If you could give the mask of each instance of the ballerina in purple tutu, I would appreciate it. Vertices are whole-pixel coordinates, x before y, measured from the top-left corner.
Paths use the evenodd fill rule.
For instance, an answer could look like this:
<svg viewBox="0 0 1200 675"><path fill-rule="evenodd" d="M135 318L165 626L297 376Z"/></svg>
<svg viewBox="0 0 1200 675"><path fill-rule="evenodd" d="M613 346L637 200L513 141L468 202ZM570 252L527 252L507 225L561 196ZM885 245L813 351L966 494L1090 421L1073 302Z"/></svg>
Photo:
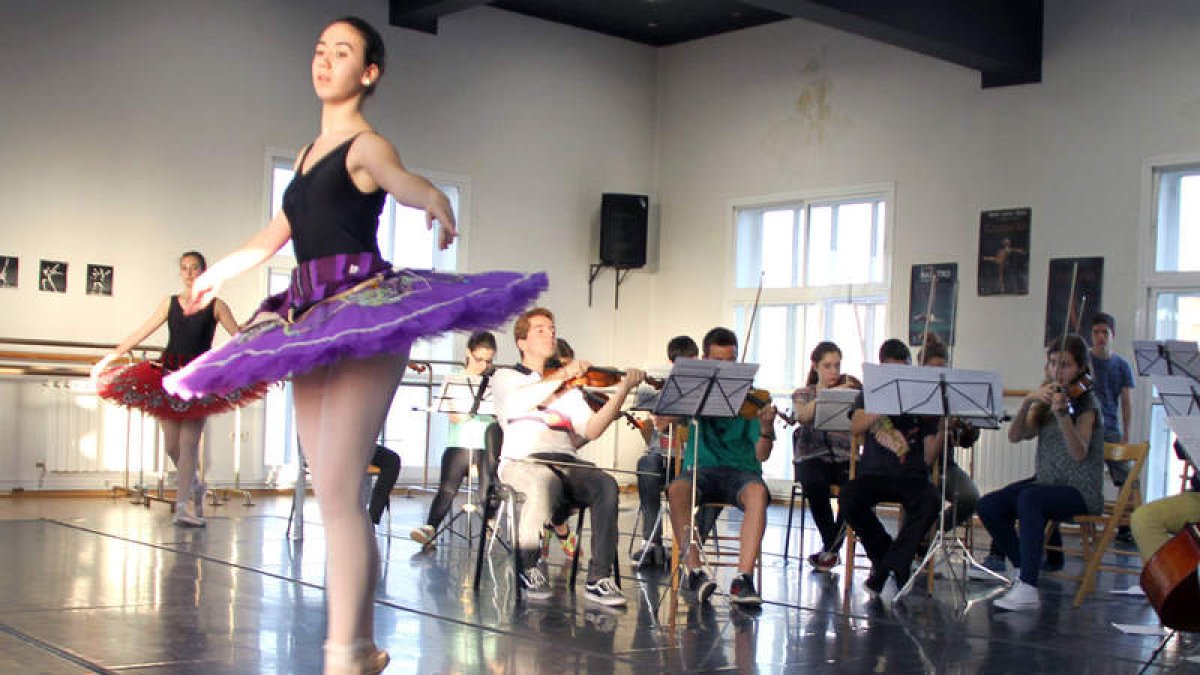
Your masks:
<svg viewBox="0 0 1200 675"><path fill-rule="evenodd" d="M375 233L387 193L405 205L426 210L429 227L439 226L439 245L445 249L458 234L448 198L429 181L406 170L392 144L374 131L360 110L384 73L385 51L381 35L365 21L350 16L328 24L317 41L312 62L312 83L322 104L321 133L296 159L294 179L285 192L282 211L246 244L218 262L194 282L186 309L195 312L210 302L223 282L265 261L291 238L298 261L288 291L266 299L253 319L232 340L164 380L167 390L184 397L224 392L254 383L292 378L297 424L323 521L327 545L327 640L324 647L325 673L377 673L387 666L388 655L374 644L373 601L380 560L367 513L358 489L405 366L412 341L452 330L477 330L496 326L528 306L547 285L546 275L502 272L462 275L395 269L380 257Z"/></svg>

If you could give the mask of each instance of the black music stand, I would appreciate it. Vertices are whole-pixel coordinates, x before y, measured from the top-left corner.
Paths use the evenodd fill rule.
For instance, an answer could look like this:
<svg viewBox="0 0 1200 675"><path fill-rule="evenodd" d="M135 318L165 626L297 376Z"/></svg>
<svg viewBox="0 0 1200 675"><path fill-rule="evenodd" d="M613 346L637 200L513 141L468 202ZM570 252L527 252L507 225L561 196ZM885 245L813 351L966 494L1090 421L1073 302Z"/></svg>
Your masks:
<svg viewBox="0 0 1200 675"><path fill-rule="evenodd" d="M951 449L947 425L950 415L969 420L979 428L998 429L1001 416L1003 388L1000 374L990 371L976 371L938 367L864 364L864 409L874 414L934 416L942 418L943 432L941 495L937 533L921 563L896 596L897 601L911 590L921 572L940 552L965 603L967 599L965 566L969 565L1007 584L1006 578L988 569L976 560L959 537L946 538L945 530L946 477ZM950 559L951 548L958 550L965 564L961 574L957 573Z"/></svg>
<svg viewBox="0 0 1200 675"><path fill-rule="evenodd" d="M1134 356L1138 374L1142 376L1184 376L1200 382L1200 354L1196 342L1173 340L1156 341L1152 340L1134 340L1133 344Z"/></svg>
<svg viewBox="0 0 1200 675"><path fill-rule="evenodd" d="M677 576L690 547L700 543L696 531L696 516L699 506L696 502L698 469L697 464L701 440L699 429L699 418L735 418L753 383L759 365L724 361L679 358L675 363L652 410L654 414L690 418L692 436L695 440L692 453L691 508L687 540L681 548L680 563L673 572L670 589L677 589L679 581ZM702 563L706 565L702 546L698 549ZM673 533L677 540L681 533Z"/></svg>
<svg viewBox="0 0 1200 675"><path fill-rule="evenodd" d="M435 411L440 413L466 415L473 417L477 415L495 415L495 410L491 389L489 385L491 375L489 371L475 380L470 375L452 375L445 378L437 398ZM487 448L477 447L467 449L473 456L469 461L467 475L467 500L454 515L443 523L423 548L430 548L435 540L444 532L449 532L470 543L472 536L471 515L481 509L472 497L478 493L478 477L472 482L470 467L481 468L479 453L487 453ZM454 522L466 515L466 535L460 533L453 529ZM480 495L482 500L485 514L487 495ZM482 523L480 532L481 538L486 529L486 523Z"/></svg>

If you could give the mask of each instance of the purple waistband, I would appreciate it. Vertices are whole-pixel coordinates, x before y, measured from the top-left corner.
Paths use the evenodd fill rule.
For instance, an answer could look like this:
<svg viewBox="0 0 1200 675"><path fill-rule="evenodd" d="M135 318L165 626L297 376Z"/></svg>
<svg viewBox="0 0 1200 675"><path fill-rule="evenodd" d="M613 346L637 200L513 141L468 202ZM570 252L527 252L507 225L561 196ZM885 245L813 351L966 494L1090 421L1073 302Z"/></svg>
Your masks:
<svg viewBox="0 0 1200 675"><path fill-rule="evenodd" d="M317 302L342 292L373 276L391 269L391 265L375 253L368 252L353 254L340 254L313 259L298 264L291 273L291 282L287 291L269 297L259 306L259 311L268 311L287 317L290 311L299 313Z"/></svg>

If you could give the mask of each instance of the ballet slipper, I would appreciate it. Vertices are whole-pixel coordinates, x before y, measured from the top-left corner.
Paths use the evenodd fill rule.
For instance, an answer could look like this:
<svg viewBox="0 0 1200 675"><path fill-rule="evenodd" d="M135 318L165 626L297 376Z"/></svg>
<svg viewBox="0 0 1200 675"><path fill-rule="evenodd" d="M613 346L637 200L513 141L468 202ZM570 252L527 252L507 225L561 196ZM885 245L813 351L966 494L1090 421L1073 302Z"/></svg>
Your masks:
<svg viewBox="0 0 1200 675"><path fill-rule="evenodd" d="M387 652L376 647L372 640L356 640L348 644L335 644L326 642L324 646L324 671L327 675L340 674L344 673L350 675L375 675L382 672L390 662L390 657Z"/></svg>

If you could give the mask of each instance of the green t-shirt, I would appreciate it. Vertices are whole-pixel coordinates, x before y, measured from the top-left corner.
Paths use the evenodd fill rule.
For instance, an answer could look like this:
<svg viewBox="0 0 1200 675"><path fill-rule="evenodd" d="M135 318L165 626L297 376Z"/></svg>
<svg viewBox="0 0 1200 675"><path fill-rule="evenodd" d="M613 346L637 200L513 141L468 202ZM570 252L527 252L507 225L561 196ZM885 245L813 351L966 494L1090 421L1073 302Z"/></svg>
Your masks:
<svg viewBox="0 0 1200 675"><path fill-rule="evenodd" d="M702 468L717 467L729 467L761 475L763 466L756 458L755 448L760 435L761 425L759 419L727 418L706 418L700 420L698 427L701 440L697 464ZM686 444L683 462L683 470L691 468L696 436L694 427Z"/></svg>

